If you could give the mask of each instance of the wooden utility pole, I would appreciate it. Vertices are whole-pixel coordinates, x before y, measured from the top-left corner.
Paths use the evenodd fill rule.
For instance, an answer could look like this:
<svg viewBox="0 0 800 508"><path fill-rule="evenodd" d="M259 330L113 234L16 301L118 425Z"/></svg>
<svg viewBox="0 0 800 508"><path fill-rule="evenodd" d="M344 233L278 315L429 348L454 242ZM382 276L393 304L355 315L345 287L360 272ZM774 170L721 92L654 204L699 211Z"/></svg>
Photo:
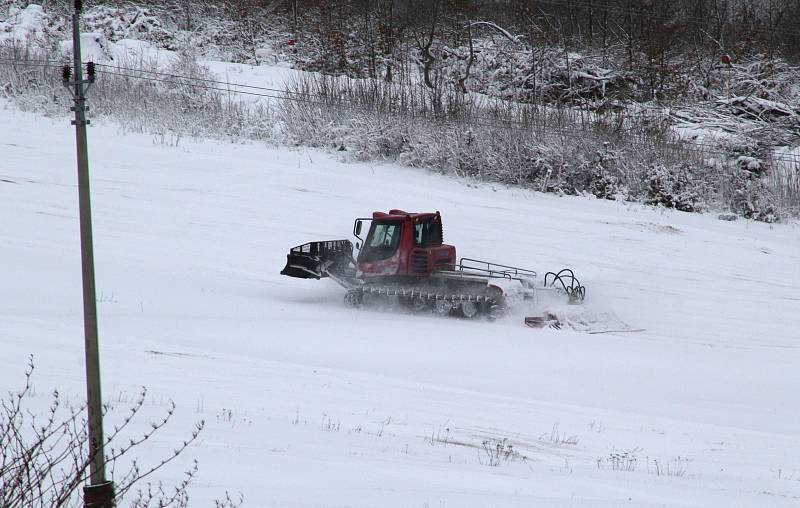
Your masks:
<svg viewBox="0 0 800 508"><path fill-rule="evenodd" d="M81 59L80 32L79 22L82 9L82 0L75 0L72 18L73 36L73 65L71 74L69 67L65 67L63 76L65 85L74 87L72 91L75 117L72 123L76 129L76 138L81 248L86 375L90 472L88 485L84 486L84 507L89 508L112 508L114 504L114 483L106 480L105 469L104 439L98 341L98 331L93 250L93 243L88 162L86 106L86 90L94 82L95 74L94 64L90 62L87 66L87 79L83 80L83 65Z"/></svg>

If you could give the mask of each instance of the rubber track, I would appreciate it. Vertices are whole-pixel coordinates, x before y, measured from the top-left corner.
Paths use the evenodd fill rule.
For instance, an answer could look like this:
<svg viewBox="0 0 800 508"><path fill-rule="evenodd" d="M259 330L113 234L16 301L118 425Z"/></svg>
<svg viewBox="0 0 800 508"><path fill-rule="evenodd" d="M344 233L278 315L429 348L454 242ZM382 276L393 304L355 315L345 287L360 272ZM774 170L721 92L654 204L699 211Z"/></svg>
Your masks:
<svg viewBox="0 0 800 508"><path fill-rule="evenodd" d="M351 290L367 293L389 296L420 297L430 300L440 300L456 302L471 301L480 303L485 302L496 303L495 298L490 296L471 294L465 294L445 293L438 291L416 288L418 287L401 287L383 286L365 285Z"/></svg>

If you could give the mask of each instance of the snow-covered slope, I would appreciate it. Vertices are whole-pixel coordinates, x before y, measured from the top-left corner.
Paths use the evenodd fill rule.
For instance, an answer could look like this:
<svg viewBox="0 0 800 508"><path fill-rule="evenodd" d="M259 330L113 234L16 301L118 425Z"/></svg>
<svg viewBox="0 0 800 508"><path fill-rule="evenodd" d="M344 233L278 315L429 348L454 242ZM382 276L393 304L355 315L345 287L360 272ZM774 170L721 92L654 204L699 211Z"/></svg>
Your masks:
<svg viewBox="0 0 800 508"><path fill-rule="evenodd" d="M183 459L198 458L201 470L192 491L192 506L204 506L227 490L244 493L246 506L460 506L796 506L800 501L800 237L799 226L719 221L710 216L670 212L621 203L549 196L518 190L467 185L422 171L387 165L344 164L322 153L210 142L165 146L150 136L118 135L116 126L100 123L89 128L104 395L115 408L109 418L119 420L141 384L151 389L140 427L163 412L169 398L179 406L170 426L138 450L145 462L165 456L200 418L208 422L200 440ZM446 239L464 255L546 270L569 265L589 288L585 312L612 312L641 332L592 335L566 330L524 328L517 316L495 323L343 308L342 291L331 282L280 277L288 248L306 241L347 237L354 217L389 208L443 212ZM83 396L83 352L74 134L67 120L37 118L4 104L0 114L0 266L4 266L0 296L0 389L19 386L28 354L36 355L36 402L44 406L51 388L76 401ZM180 464L161 475L168 482L180 477ZM508 451L498 459L485 449Z"/></svg>

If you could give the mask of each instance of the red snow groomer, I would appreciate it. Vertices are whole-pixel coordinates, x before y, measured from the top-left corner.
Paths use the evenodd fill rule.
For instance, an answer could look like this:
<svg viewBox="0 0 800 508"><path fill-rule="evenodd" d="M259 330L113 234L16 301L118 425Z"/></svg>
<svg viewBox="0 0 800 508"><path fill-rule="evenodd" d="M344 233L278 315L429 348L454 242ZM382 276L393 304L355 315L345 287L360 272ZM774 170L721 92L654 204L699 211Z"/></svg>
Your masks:
<svg viewBox="0 0 800 508"><path fill-rule="evenodd" d="M536 271L462 257L456 262L456 247L443 243L443 227L440 213L411 213L394 209L388 213L374 212L371 218L358 218L354 220L353 234L360 241L356 243L358 254L355 258L353 245L349 240L317 241L291 248L282 275L301 278L331 278L347 290L344 299L348 306L374 305L396 301L417 312L430 311L444 315L458 315L471 318L483 313L492 320L504 314L512 299L537 299L537 292L543 290L564 295L569 303L581 303L585 296L585 290L570 269L546 273L542 284L536 284ZM370 223L365 239L360 236L365 222Z"/></svg>

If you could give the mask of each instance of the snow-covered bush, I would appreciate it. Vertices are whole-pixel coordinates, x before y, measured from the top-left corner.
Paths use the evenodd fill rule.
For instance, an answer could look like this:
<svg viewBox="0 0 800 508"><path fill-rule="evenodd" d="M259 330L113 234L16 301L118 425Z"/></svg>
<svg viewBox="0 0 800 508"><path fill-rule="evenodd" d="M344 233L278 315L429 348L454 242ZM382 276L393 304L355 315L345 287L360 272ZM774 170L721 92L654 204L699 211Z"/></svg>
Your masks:
<svg viewBox="0 0 800 508"><path fill-rule="evenodd" d="M726 195L728 207L735 213L750 219L771 223L780 220L780 214L764 181L752 172L745 169L734 168L726 185Z"/></svg>
<svg viewBox="0 0 800 508"><path fill-rule="evenodd" d="M101 32L108 41L114 42L124 39L136 39L150 41L165 47L169 46L175 38L175 33L165 28L160 17L154 14L150 9L138 5L126 4L120 4L113 6L100 4L85 10L81 19L83 31L96 32Z"/></svg>
<svg viewBox="0 0 800 508"><path fill-rule="evenodd" d="M666 160L658 144L630 143L623 137L610 141L615 136L602 130L576 131L566 137L550 126L524 127L514 123L489 124L471 117L449 120L443 118L387 112L379 113L351 103L302 103L293 101L284 103L280 110L284 139L291 144L331 148L355 160L391 160L412 166L425 167L458 177L505 184L564 194L590 194L602 199L613 199L623 196L634 198L640 197L630 190L647 187L640 180L646 178L647 170L639 170L641 160ZM680 175L676 184L675 177L665 179L661 191L663 205L696 211L707 196L687 182L680 180L688 171L660 166L668 175Z"/></svg>
<svg viewBox="0 0 800 508"><path fill-rule="evenodd" d="M600 102L629 97L638 86L636 74L604 65L602 55L591 52L583 53L567 52L560 48L552 46L528 48L517 45L510 47L507 41L496 42L488 41L478 41L479 52L472 71L471 89L494 96L530 102L559 103Z"/></svg>
<svg viewBox="0 0 800 508"><path fill-rule="evenodd" d="M371 117L367 115L357 115L351 123L354 132L361 132L366 135L357 137L348 136L339 144L339 148L347 146L356 160L395 159L410 150L409 141L410 137L405 127L391 122L382 121L378 118Z"/></svg>
<svg viewBox="0 0 800 508"><path fill-rule="evenodd" d="M546 190L566 194L578 194L586 192L602 199L614 199L619 195L624 193L624 186L620 181L619 172L616 166L620 155L620 151L600 151L590 152L591 148L584 147L589 149L585 152L578 151L565 158L566 163L561 165L553 174L546 186Z"/></svg>
<svg viewBox="0 0 800 508"><path fill-rule="evenodd" d="M41 5L36 4L24 5L20 2L7 2L6 6L0 5L0 45L12 45L40 49L51 46L54 36L64 28L65 20L51 12L45 11ZM4 7L7 12L2 16Z"/></svg>
<svg viewBox="0 0 800 508"><path fill-rule="evenodd" d="M199 110L215 99L215 95L220 93L208 86L208 80L215 79L208 68L199 64L195 55L189 48L178 53L178 57L169 63L164 73L183 77L178 79L173 79L166 83L165 87L172 96L175 105L179 107L182 113Z"/></svg>
<svg viewBox="0 0 800 508"><path fill-rule="evenodd" d="M683 211L690 212L698 211L701 207L703 191L701 181L693 175L688 166L682 165L671 167L666 167L661 164L654 164L648 168L648 184L645 202L649 204L658 205Z"/></svg>
<svg viewBox="0 0 800 508"><path fill-rule="evenodd" d="M608 172L607 168L599 164L596 164L591 168L589 181L587 186L587 190L598 198L609 199L615 199L620 193L620 188L618 180L616 176Z"/></svg>

